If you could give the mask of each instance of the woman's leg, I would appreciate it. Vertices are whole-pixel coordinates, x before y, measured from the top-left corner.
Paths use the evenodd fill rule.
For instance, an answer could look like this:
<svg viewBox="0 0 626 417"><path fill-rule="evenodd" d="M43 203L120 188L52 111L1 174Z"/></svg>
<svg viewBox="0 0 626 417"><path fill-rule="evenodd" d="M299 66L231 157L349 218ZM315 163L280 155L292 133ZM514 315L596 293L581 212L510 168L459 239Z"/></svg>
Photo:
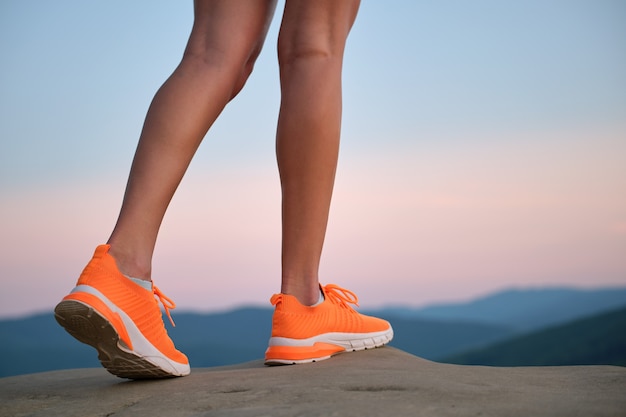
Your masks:
<svg viewBox="0 0 626 417"><path fill-rule="evenodd" d="M206 133L225 106L242 88L261 49L274 12L276 0L197 0L194 5L195 19L190 38L181 63L156 94L148 112L133 162L121 211L116 225L109 239L110 251L124 274L138 278L151 279L151 261L159 228L168 205L195 152Z"/></svg>
<svg viewBox="0 0 626 417"><path fill-rule="evenodd" d="M341 78L344 48L348 34L356 17L360 0L287 0L280 32L278 46L281 88L281 103L277 134L277 156L282 188L282 293L293 295L304 305L313 305L319 298L318 270L325 235L338 155L340 132L342 99Z"/></svg>
<svg viewBox="0 0 626 417"><path fill-rule="evenodd" d="M272 332L265 355L267 365L308 363L327 359L339 353L374 348L388 343L393 338L393 330L387 321L358 313L348 305L359 301L355 294L334 284L319 286L318 271L325 234L338 156L341 119L341 76L343 56L346 39L357 14L359 0L286 0L286 7L279 37L279 59L282 97L277 136L277 156L282 186L283 204L282 292L273 296L270 302L275 306L272 322ZM320 300L320 288L325 299Z"/></svg>
<svg viewBox="0 0 626 417"><path fill-rule="evenodd" d="M195 4L195 21L189 41L180 65L157 93L148 112L133 163L120 216L107 245L98 245L93 257L81 273L76 286L55 308L55 319L75 338L94 347L103 366L114 375L130 379L181 376L190 374L189 359L176 348L166 331L155 296L159 298L168 314L175 305L152 283L127 279L124 275L150 280L152 255L159 228L168 204L204 135L227 103L243 87L263 43L275 6L275 0L198 0Z"/></svg>

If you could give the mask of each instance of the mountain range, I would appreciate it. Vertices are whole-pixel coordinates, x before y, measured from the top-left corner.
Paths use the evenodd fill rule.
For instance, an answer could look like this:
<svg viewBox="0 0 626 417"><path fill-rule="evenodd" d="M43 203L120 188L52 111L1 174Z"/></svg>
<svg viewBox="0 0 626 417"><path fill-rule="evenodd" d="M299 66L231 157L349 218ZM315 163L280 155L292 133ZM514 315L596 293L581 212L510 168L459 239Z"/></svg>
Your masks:
<svg viewBox="0 0 626 417"><path fill-rule="evenodd" d="M426 359L456 363L511 366L530 365L552 365L598 363L626 365L626 288L608 288L589 290L566 288L507 290L468 302L429 306L421 309L393 307L363 312L387 319L393 324L395 336L391 345ZM248 307L218 313L204 314L187 312L175 315L176 327L167 329L178 348L187 354L193 367L205 367L232 364L262 358L271 329L272 309ZM74 340L54 320L53 313L0 321L0 377L59 369L100 366L94 350Z"/></svg>
<svg viewBox="0 0 626 417"><path fill-rule="evenodd" d="M488 346L443 358L442 362L471 365L512 366L524 365L528 366L549 365L553 366L564 365L595 365L608 364L626 366L626 307L558 325L552 326L531 333L519 335Z"/></svg>
<svg viewBox="0 0 626 417"><path fill-rule="evenodd" d="M395 306L381 310L383 314L395 317L415 318L442 321L465 321L504 326L520 331L528 331L573 320L620 307L626 304L626 288L620 287L588 290L565 288L521 289L512 289L499 292L467 302L459 303L437 304L418 309Z"/></svg>

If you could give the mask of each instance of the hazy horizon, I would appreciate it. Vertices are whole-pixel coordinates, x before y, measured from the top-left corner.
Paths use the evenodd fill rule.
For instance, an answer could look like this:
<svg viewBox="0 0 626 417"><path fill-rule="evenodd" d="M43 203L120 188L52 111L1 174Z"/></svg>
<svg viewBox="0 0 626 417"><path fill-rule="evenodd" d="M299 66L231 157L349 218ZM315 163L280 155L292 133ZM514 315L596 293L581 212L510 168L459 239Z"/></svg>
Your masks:
<svg viewBox="0 0 626 417"><path fill-rule="evenodd" d="M427 301L423 303L395 303L364 305L360 303L356 308L360 311L373 311L389 309L400 309L419 310L434 307L438 307L456 305L461 305L473 302L512 291L534 291L559 290L590 291L588 292L607 290L622 290L626 289L626 285L621 286L613 286L585 287L579 286L511 287L496 289L483 294L479 294L471 297L454 299L445 297L439 300ZM264 308L269 310L274 307L265 302L242 302L244 303L230 305L218 308L195 306L190 307L178 306L173 314L183 314L187 313L196 314L217 314L249 308ZM23 313L12 313L4 314L0 313L0 320L7 320L20 319L44 314L53 314L53 305L38 310L34 310Z"/></svg>

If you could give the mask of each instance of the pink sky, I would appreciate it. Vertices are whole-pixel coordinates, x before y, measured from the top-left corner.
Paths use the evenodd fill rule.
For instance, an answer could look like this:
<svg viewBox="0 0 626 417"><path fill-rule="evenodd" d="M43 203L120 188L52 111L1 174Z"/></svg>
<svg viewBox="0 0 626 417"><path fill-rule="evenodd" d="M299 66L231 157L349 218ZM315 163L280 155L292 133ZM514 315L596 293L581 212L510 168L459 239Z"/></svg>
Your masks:
<svg viewBox="0 0 626 417"><path fill-rule="evenodd" d="M365 308L399 303L417 306L448 300L465 300L505 288L563 285L585 287L626 285L626 30L625 2L578 2L573 6L568 0L509 2L478 1L472 2L404 2L402 12L382 1L363 2L347 48L344 71L344 105L341 158L321 274L323 282L335 282L357 292ZM3 54L0 106L0 318L49 310L69 291L96 246L106 240L117 216L129 167L145 114L156 89L178 64L192 23L192 2L84 2L73 0L42 2L35 8L28 2L13 0L2 3L0 15L0 48ZM279 287L279 189L273 153L273 141L280 96L275 44L280 22L278 14L246 88L226 109L207 136L167 214L157 247L153 279L182 309L217 310L250 303L269 306L268 299Z"/></svg>
<svg viewBox="0 0 626 417"><path fill-rule="evenodd" d="M398 304L418 306L441 301L464 300L504 288L564 285L583 287L626 285L626 166L623 162L626 146L620 132L582 133L538 133L505 141L494 138L473 138L452 149L417 145L406 151L360 155L350 148L342 155L321 273L324 282L336 282L358 293L364 308ZM158 286L177 302L179 309L209 311L249 304L266 305L271 294L279 289L279 192L275 167L270 163L241 168L193 166L168 211L158 243L153 277ZM50 309L71 287L96 245L105 240L116 217L124 183L116 179L96 185L75 181L69 186L15 191L1 204L0 227L3 231L0 273L3 289L0 299L0 318Z"/></svg>

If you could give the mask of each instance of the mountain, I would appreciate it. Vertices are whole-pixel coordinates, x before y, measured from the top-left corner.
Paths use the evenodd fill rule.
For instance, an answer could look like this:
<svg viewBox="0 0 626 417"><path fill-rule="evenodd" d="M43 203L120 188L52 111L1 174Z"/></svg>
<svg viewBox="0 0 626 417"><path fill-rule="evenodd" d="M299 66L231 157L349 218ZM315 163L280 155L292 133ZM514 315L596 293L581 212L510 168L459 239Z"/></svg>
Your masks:
<svg viewBox="0 0 626 417"><path fill-rule="evenodd" d="M562 290L508 291L464 304L433 307L421 310L422 317L414 311L400 308L366 312L389 320L394 327L395 335L391 345L426 359L441 360L472 350L482 349L518 336L524 328L520 323L526 323L526 329L537 329L545 323L564 317L579 317L590 311L611 309L626 289L582 291L560 289ZM210 314L184 313L175 314L176 328L171 328L167 320L168 331L178 348L187 354L193 367L204 367L234 364L262 358L270 335L272 310L268 308L240 308L231 311ZM0 320L0 377L60 369L100 366L93 348L76 341L57 324L52 313L18 319ZM579 328L580 338L569 341L568 349L558 348L563 354L580 348L577 340L584 341L587 334L592 335L598 325ZM600 350L601 343L583 342ZM552 315L548 318L538 316L539 311ZM626 334L624 327L616 326L616 330ZM560 363L555 357L551 357L552 364ZM564 305L566 299L570 300L570 305ZM626 306L625 300L620 306Z"/></svg>
<svg viewBox="0 0 626 417"><path fill-rule="evenodd" d="M442 362L472 365L515 366L558 365L576 365L609 364L626 366L626 307L564 324L547 328L491 345L487 348L456 355L443 359Z"/></svg>
<svg viewBox="0 0 626 417"><path fill-rule="evenodd" d="M241 308L229 312L213 314L183 313L176 315L176 327L168 331L179 349L187 354L192 366L205 367L234 364L258 359L263 357L271 331L271 319L273 310L266 308Z"/></svg>
<svg viewBox="0 0 626 417"><path fill-rule="evenodd" d="M387 320L392 324L394 331L394 338L390 345L423 358L431 360L437 360L453 354L475 348L486 346L509 337L515 333L513 328L501 325L456 321L444 321L395 317L391 315L381 314L377 316Z"/></svg>
<svg viewBox="0 0 626 417"><path fill-rule="evenodd" d="M179 349L187 354L192 365L196 367L204 367L234 364L262 358L271 330L271 320L272 310L260 308L242 308L228 312L212 314L184 313L174 315L176 327L172 329L167 319L165 322L169 333ZM100 367L94 348L78 342L56 323L53 313L37 315L25 318L0 321L0 364L0 377L68 368Z"/></svg>
<svg viewBox="0 0 626 417"><path fill-rule="evenodd" d="M77 342L57 324L52 313L43 315L41 314L30 317L0 321L0 367L0 376L6 376L60 369L83 367L94 367L100 365L92 348Z"/></svg>
<svg viewBox="0 0 626 417"><path fill-rule="evenodd" d="M410 318L433 319L443 321L456 321L460 320L513 327L520 331L527 331L569 321L626 305L626 287L587 290L567 288L528 289L524 290L514 289L504 291L464 303L454 303L434 305L419 309L395 307L381 310L381 314L386 314L390 316Z"/></svg>
<svg viewBox="0 0 626 417"><path fill-rule="evenodd" d="M262 358L270 335L272 310L263 308L243 308L228 312L213 314L183 313L175 315L176 328L171 328L167 321L168 332L180 350L186 353L193 367L207 367L234 364ZM57 324L52 313L20 319L0 321L0 338L5 342L0 345L0 376L5 376L59 369L100 366L93 348L76 341ZM391 345L428 359L436 359L475 347L483 346L511 335L512 330L504 326L465 322L440 322L427 320L387 317L394 327L395 337Z"/></svg>

